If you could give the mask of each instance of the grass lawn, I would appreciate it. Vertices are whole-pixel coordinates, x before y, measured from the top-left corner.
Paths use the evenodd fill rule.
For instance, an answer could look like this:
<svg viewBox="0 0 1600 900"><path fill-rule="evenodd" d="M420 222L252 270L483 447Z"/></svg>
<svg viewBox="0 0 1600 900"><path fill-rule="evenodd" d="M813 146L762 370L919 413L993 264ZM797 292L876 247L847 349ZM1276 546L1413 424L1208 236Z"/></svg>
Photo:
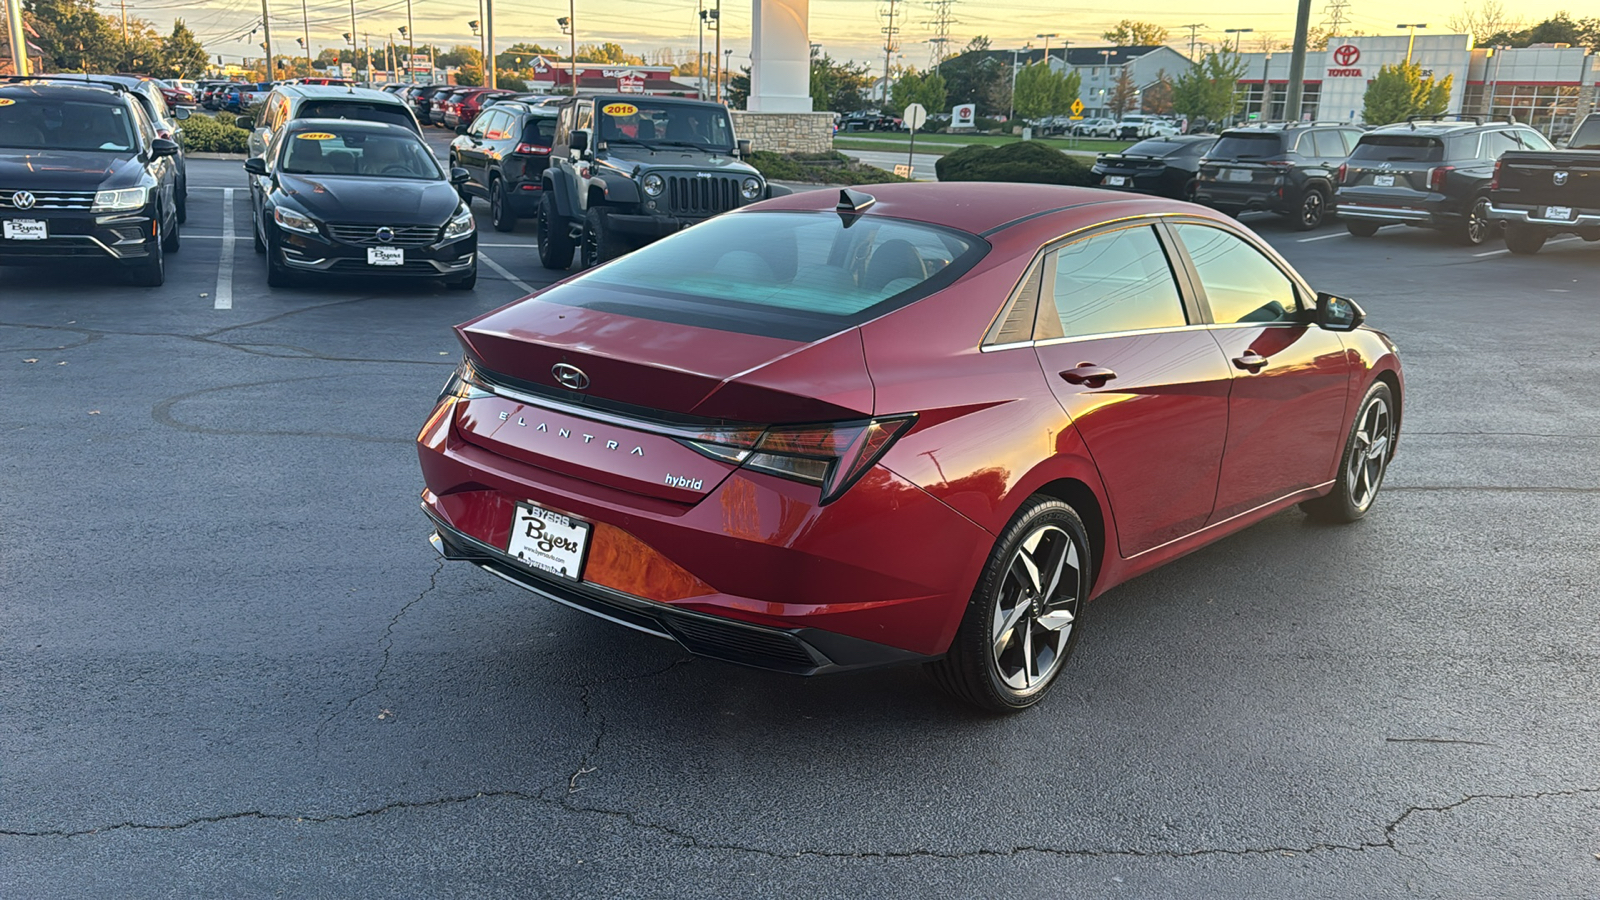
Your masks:
<svg viewBox="0 0 1600 900"><path fill-rule="evenodd" d="M1007 135L917 134L916 151L936 155L941 155L972 144L1001 145L1021 140L1019 136ZM909 144L909 135L895 132L838 132L833 143L837 149L871 150L886 150ZM1083 138L1074 140L1052 137L1037 139L1061 150L1094 153L1120 151L1136 142Z"/></svg>

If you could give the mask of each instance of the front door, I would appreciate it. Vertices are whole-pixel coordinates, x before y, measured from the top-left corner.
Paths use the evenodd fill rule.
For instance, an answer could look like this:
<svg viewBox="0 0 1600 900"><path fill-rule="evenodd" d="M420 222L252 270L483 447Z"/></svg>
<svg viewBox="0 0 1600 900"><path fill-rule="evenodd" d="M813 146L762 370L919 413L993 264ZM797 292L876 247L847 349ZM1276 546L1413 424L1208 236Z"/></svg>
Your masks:
<svg viewBox="0 0 1600 900"><path fill-rule="evenodd" d="M1154 227L1145 223L1099 232L1072 242L1047 255L1036 333L1036 351L1049 383L1086 444L1110 496L1120 554L1127 558L1203 528L1212 510L1227 431L1229 367L1215 341L1183 301L1164 242Z"/></svg>

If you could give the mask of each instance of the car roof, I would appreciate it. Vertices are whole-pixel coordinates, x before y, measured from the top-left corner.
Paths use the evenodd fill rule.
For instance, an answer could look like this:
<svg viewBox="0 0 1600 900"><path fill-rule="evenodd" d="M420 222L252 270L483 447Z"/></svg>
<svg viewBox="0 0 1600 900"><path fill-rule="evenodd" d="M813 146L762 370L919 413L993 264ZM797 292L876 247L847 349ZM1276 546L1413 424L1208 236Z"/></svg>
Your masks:
<svg viewBox="0 0 1600 900"><path fill-rule="evenodd" d="M1465 133L1470 131L1506 128L1519 123L1500 121L1481 122L1470 120L1433 120L1429 119L1380 126L1367 133L1388 135L1393 134L1415 134L1425 136L1442 136Z"/></svg>
<svg viewBox="0 0 1600 900"><path fill-rule="evenodd" d="M404 105L391 94L378 90L344 85L284 84L277 86L276 90L290 96L296 96L308 99L348 99L369 100L396 105Z"/></svg>
<svg viewBox="0 0 1600 900"><path fill-rule="evenodd" d="M46 80L38 81L31 80L16 82L0 82L0 96L9 96L13 97L25 95L42 96L47 92L53 95L62 92L74 101L95 102L107 105L120 105L124 103L121 92L112 87L90 83L77 83L69 81Z"/></svg>

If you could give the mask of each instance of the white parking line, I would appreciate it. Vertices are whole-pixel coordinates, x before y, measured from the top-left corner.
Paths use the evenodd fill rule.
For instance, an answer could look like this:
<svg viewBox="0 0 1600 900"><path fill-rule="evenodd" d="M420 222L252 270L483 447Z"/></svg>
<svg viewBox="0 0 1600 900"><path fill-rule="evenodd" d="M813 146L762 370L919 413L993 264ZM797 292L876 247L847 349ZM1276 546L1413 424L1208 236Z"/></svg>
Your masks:
<svg viewBox="0 0 1600 900"><path fill-rule="evenodd" d="M1476 257L1485 257L1511 253L1509 249L1498 249L1496 250L1472 254ZM1546 246L1550 245L1567 242L1581 239L1576 236L1564 236L1546 241Z"/></svg>
<svg viewBox="0 0 1600 900"><path fill-rule="evenodd" d="M224 188L223 193L222 226L224 231L220 237L222 242L214 304L214 310L228 310L232 308L232 287L234 263L234 229L233 225L234 207L234 188Z"/></svg>
<svg viewBox="0 0 1600 900"><path fill-rule="evenodd" d="M478 255L480 261L487 265L513 284L528 293L533 293L534 289L528 284L515 276L505 268L480 251Z"/></svg>
<svg viewBox="0 0 1600 900"><path fill-rule="evenodd" d="M1349 233L1342 233L1336 232L1328 234L1301 239L1297 241L1301 243L1319 241L1334 238L1348 237Z"/></svg>

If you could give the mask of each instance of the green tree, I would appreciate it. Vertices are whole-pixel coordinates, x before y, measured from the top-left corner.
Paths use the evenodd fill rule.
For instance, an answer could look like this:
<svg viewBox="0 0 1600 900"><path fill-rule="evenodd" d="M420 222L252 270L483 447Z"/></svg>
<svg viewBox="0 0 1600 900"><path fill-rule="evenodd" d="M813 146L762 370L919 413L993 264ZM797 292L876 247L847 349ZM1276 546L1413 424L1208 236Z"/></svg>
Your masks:
<svg viewBox="0 0 1600 900"><path fill-rule="evenodd" d="M1237 111L1240 101L1236 84L1244 72L1244 66L1237 53L1231 50L1210 51L1178 78L1172 87L1172 110L1194 119L1203 119L1209 122L1222 122L1232 117Z"/></svg>
<svg viewBox="0 0 1600 900"><path fill-rule="evenodd" d="M114 70L121 55L122 45L120 31L114 31L110 20L96 10L92 0L24 0L24 15L39 37L33 40L43 51L47 68L56 71L103 71Z"/></svg>
<svg viewBox="0 0 1600 900"><path fill-rule="evenodd" d="M627 65L643 65L642 57L627 53L620 45L613 42L605 42L600 44L590 44L580 45L577 49L576 59L580 62ZM503 63L504 53L497 55L497 62Z"/></svg>
<svg viewBox="0 0 1600 900"><path fill-rule="evenodd" d="M1436 116L1444 113L1448 108L1453 75L1436 82L1431 76L1424 76L1419 63L1403 63L1381 66L1377 76L1369 84L1364 97L1363 120L1370 125L1383 125L1404 121L1408 116L1421 115Z"/></svg>
<svg viewBox="0 0 1600 900"><path fill-rule="evenodd" d="M724 97L732 108L741 109L747 109L751 86L750 67L740 67L739 72L729 76L724 93Z"/></svg>
<svg viewBox="0 0 1600 900"><path fill-rule="evenodd" d="M1107 100L1108 105L1112 112L1114 117L1121 118L1125 113L1134 108L1139 94L1139 89L1132 79L1131 73L1126 66L1121 66L1117 79Z"/></svg>
<svg viewBox="0 0 1600 900"><path fill-rule="evenodd" d="M483 76L481 64L460 66L455 73L456 83L463 86L481 86L483 82Z"/></svg>
<svg viewBox="0 0 1600 900"><path fill-rule="evenodd" d="M1141 97L1141 111L1148 114L1165 115L1173 112L1173 81L1163 70L1159 70L1157 81L1143 90Z"/></svg>
<svg viewBox="0 0 1600 900"><path fill-rule="evenodd" d="M1075 71L1067 73L1051 68L1043 61L1023 67L1017 74L1014 99L1016 114L1028 120L1069 113L1073 101L1078 99L1081 87L1081 76Z"/></svg>
<svg viewBox="0 0 1600 900"><path fill-rule="evenodd" d="M171 35L162 40L162 64L159 73L162 77L195 79L201 77L209 66L210 60L204 48L181 18L175 21Z"/></svg>
<svg viewBox="0 0 1600 900"><path fill-rule="evenodd" d="M814 110L844 113L857 111L865 107L864 91L872 83L869 64L844 61L836 61L817 48L812 51L810 73L810 90Z"/></svg>
<svg viewBox="0 0 1600 900"><path fill-rule="evenodd" d="M450 50L439 52L435 58L436 64L442 68L451 66L460 67L474 66L481 72L482 66L482 53L478 47L469 45L457 45ZM509 53L500 55L503 57L509 55L514 59L521 54Z"/></svg>
<svg viewBox="0 0 1600 900"><path fill-rule="evenodd" d="M931 114L945 110L948 97L948 86L946 81L938 71L934 70L925 74L916 101L922 104L927 110Z"/></svg>
<svg viewBox="0 0 1600 900"><path fill-rule="evenodd" d="M1119 46L1152 46L1166 43L1169 36L1168 30L1153 23L1124 19L1100 35L1103 39Z"/></svg>
<svg viewBox="0 0 1600 900"><path fill-rule="evenodd" d="M976 104L985 115L994 115L1006 109L1009 98L1009 84L1010 70L1009 59L1003 62L990 52L991 46L988 37L980 36L972 39L961 54L944 61L938 69L947 85L947 102L952 105L968 103ZM1004 97L996 98L997 86ZM995 99L1003 100L995 106Z"/></svg>

